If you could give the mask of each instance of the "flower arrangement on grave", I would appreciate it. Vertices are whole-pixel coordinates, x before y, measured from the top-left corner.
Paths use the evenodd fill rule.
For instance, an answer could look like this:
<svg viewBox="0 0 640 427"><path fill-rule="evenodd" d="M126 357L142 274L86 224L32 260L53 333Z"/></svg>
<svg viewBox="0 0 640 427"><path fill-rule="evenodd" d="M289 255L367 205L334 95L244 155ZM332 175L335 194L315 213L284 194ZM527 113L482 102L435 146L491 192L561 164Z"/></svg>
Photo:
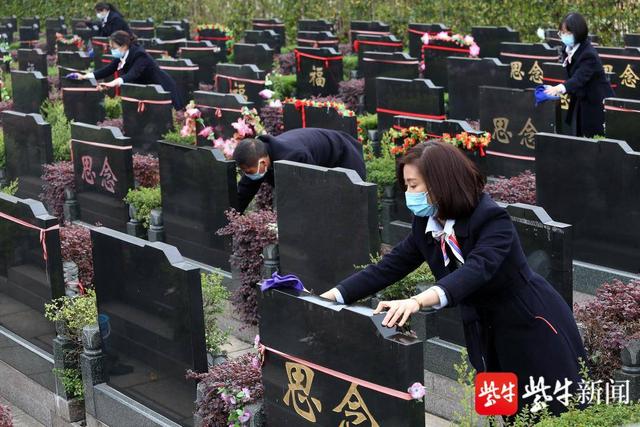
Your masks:
<svg viewBox="0 0 640 427"><path fill-rule="evenodd" d="M283 102L286 104L294 104L296 109L301 110L305 107L312 107L319 108L334 109L340 116L345 117L354 117L356 116L355 112L347 108L345 104L343 103L332 101L320 101L304 99L290 98L286 98Z"/></svg>
<svg viewBox="0 0 640 427"><path fill-rule="evenodd" d="M488 146L491 141L491 135L489 132L485 132L480 136L470 134L466 132L462 132L452 136L446 132L442 136L442 141L455 146L465 151L474 152L478 152L481 157L485 157L485 153L484 149Z"/></svg>
<svg viewBox="0 0 640 427"><path fill-rule="evenodd" d="M7 102L11 100L11 95L3 80L1 78L0 81L0 102Z"/></svg>
<svg viewBox="0 0 640 427"><path fill-rule="evenodd" d="M201 32L203 30L212 30L224 33L229 34L232 32L230 28L223 24L218 23L215 23L211 24L200 24L196 26L196 30L197 32Z"/></svg>
<svg viewBox="0 0 640 427"><path fill-rule="evenodd" d="M434 35L424 34L421 38L423 45L429 45L431 41L436 41L453 44L462 48L468 48L470 57L478 57L480 53L480 48L471 35L466 35L456 34L450 35L447 31L442 31ZM424 59L420 63L420 70L424 71L426 67Z"/></svg>
<svg viewBox="0 0 640 427"><path fill-rule="evenodd" d="M66 45L74 45L76 46L78 50L84 51L85 49L85 45L83 40L78 35L74 35L70 38L64 37L66 36L60 33L56 33L56 41Z"/></svg>
<svg viewBox="0 0 640 427"><path fill-rule="evenodd" d="M357 117L357 138L360 143L365 144L369 139L368 131L377 129L378 123L378 119L377 114L371 114L367 113Z"/></svg>
<svg viewBox="0 0 640 427"><path fill-rule="evenodd" d="M266 132L261 120L255 108L250 109L246 107L242 107L241 112L241 117L231 126L236 130L231 138L225 138L216 135L214 127L208 126L202 129L198 134L198 136L206 137L210 141L212 141L214 147L220 149L227 158L231 159L236 146L244 138L256 137L260 135L264 135Z"/></svg>
<svg viewBox="0 0 640 427"><path fill-rule="evenodd" d="M421 142L426 141L427 137L426 133L422 127L410 126L410 127L397 129L393 128L386 132L382 139L388 141L390 146L390 152L397 157L401 156L407 153L409 149ZM401 145L397 145L400 143L401 141Z"/></svg>
<svg viewBox="0 0 640 427"><path fill-rule="evenodd" d="M225 41L225 45L229 53L233 47L233 31L228 27L222 24L216 23L211 24L203 24L197 25L196 30L198 34L195 38L196 41L208 40L219 41ZM216 31L220 33L224 34L224 36L217 37L213 37L201 36L200 32L204 30L209 30Z"/></svg>

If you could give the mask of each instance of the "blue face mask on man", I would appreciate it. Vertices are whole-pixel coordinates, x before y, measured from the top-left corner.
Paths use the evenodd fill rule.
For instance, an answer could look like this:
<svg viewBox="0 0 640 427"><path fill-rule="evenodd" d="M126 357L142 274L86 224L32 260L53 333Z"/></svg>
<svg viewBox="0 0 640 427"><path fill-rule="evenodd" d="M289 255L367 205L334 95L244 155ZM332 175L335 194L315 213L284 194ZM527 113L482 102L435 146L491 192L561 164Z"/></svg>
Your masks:
<svg viewBox="0 0 640 427"><path fill-rule="evenodd" d="M436 208L433 204L429 203L426 192L410 192L406 191L405 194L405 199L407 208L412 211L415 216L422 217L427 217L432 216L436 213Z"/></svg>
<svg viewBox="0 0 640 427"><path fill-rule="evenodd" d="M267 172L267 168L266 167L264 172L260 173L260 165L264 163L261 160L258 164L257 172L253 174L250 174L244 173L245 176L250 179L256 181L261 179L265 176Z"/></svg>
<svg viewBox="0 0 640 427"><path fill-rule="evenodd" d="M112 48L111 50L111 54L114 58L119 59L120 59L125 55L118 49Z"/></svg>
<svg viewBox="0 0 640 427"><path fill-rule="evenodd" d="M566 47L570 49L574 47L575 43L575 38L573 34L571 33L567 33L569 34L561 34L560 38L562 42Z"/></svg>

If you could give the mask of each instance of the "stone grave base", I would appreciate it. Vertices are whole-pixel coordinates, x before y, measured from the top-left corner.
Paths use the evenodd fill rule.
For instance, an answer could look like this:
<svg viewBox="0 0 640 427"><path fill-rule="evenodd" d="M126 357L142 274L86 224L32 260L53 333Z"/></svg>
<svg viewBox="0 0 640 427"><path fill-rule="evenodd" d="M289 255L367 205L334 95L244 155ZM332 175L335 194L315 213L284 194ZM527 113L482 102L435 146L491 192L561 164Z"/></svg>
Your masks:
<svg viewBox="0 0 640 427"><path fill-rule="evenodd" d="M574 290L589 294L594 295L597 288L605 282L611 282L614 278L626 283L632 280L640 280L640 274L635 274L598 265L575 260L573 262L573 282Z"/></svg>
<svg viewBox="0 0 640 427"><path fill-rule="evenodd" d="M85 193L78 193L77 198L80 208L82 222L90 224L98 224L122 232L126 232L126 224L129 220L128 210L124 202L118 202L109 197L97 194Z"/></svg>

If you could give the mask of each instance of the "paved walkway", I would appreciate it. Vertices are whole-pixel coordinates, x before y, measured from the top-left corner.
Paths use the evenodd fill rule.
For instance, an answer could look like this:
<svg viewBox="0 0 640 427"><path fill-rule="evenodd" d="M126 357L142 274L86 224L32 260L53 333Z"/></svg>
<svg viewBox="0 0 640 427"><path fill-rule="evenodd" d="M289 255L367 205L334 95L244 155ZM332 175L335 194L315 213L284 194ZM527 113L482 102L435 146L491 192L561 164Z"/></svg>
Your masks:
<svg viewBox="0 0 640 427"><path fill-rule="evenodd" d="M43 425L22 411L18 408L12 405L1 396L0 397L0 404L11 407L11 409L14 427L44 427Z"/></svg>

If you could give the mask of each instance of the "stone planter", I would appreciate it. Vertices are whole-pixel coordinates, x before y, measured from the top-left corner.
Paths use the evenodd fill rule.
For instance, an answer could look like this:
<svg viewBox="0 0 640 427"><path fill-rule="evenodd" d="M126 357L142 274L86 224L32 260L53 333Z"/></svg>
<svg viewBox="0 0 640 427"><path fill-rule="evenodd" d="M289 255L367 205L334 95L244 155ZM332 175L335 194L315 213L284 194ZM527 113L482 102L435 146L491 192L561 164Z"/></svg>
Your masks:
<svg viewBox="0 0 640 427"><path fill-rule="evenodd" d="M210 367L218 365L225 363L228 359L227 355L223 354L215 355L211 353L207 353L207 358L208 366Z"/></svg>
<svg viewBox="0 0 640 427"><path fill-rule="evenodd" d="M85 419L85 403L83 399L76 399L66 400L60 396L56 396L56 402L55 400L56 410L56 415L60 418L67 423L74 423Z"/></svg>

